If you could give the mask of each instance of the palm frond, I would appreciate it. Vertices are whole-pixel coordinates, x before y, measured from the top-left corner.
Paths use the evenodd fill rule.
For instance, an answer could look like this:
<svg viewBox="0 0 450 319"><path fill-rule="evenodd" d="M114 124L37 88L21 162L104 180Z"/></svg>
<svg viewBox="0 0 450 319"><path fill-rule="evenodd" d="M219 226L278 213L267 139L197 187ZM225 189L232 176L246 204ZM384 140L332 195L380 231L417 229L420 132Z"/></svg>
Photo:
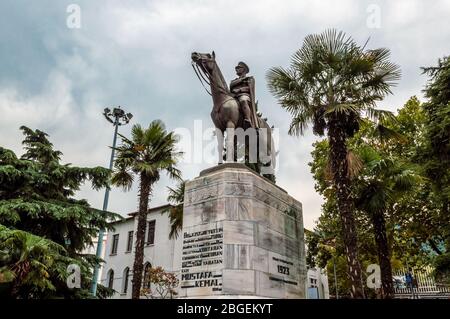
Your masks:
<svg viewBox="0 0 450 319"><path fill-rule="evenodd" d="M111 182L112 184L122 188L126 191L129 191L131 188L134 180L133 176L129 171L125 170L117 170L119 171L115 171L112 177Z"/></svg>
<svg viewBox="0 0 450 319"><path fill-rule="evenodd" d="M176 205L181 204L184 202L185 185L186 181L181 181L177 186L175 189L170 187L168 187L169 193L167 200L171 203Z"/></svg>
<svg viewBox="0 0 450 319"><path fill-rule="evenodd" d="M131 139L133 142L131 143L140 144L144 144L144 140L143 142L144 136L144 130L140 124L134 124L131 130ZM124 140L123 136L122 139ZM125 140L127 140L126 138Z"/></svg>
<svg viewBox="0 0 450 319"><path fill-rule="evenodd" d="M402 134L397 131L390 128L381 124L377 124L375 128L373 134L374 137L379 139L381 141L394 140L400 143L406 143L408 139L407 138L406 136Z"/></svg>
<svg viewBox="0 0 450 319"><path fill-rule="evenodd" d="M350 37L343 32L339 32L334 29L329 29L322 33L308 35L304 40L301 48L292 56L290 68L275 67L270 69L266 75L270 92L277 98L282 108L289 112L292 117L289 134L296 135L303 134L309 123L313 122L314 131L320 135L326 128L328 122L324 115L334 113L339 113L341 117L353 127L343 133L348 137L352 137L366 109L368 116L384 120L394 118L386 112L374 110L375 103L391 92L391 88L400 77L400 70L397 65L389 61L390 53L388 49L383 48L372 50L367 50L365 45L361 47Z"/></svg>
<svg viewBox="0 0 450 319"><path fill-rule="evenodd" d="M182 173L179 169L172 165L170 165L166 170L170 178L175 180L182 181Z"/></svg>
<svg viewBox="0 0 450 319"><path fill-rule="evenodd" d="M347 171L347 176L351 179L353 179L358 176L358 175L362 170L364 166L362 161L355 152L354 152L350 150L347 153L347 166L348 164Z"/></svg>
<svg viewBox="0 0 450 319"><path fill-rule="evenodd" d="M341 104L336 104L332 106L330 106L326 109L325 114L336 113L344 113L348 115L348 114L353 113L357 113L359 112L359 108L358 105L354 104L346 103L339 103Z"/></svg>
<svg viewBox="0 0 450 319"><path fill-rule="evenodd" d="M185 181L181 181L175 189L168 187L169 193L167 199L170 203L174 205L161 213L169 213L169 218L171 222L171 229L169 234L169 238L177 238L180 231L181 231L183 222L183 210L185 187Z"/></svg>
<svg viewBox="0 0 450 319"><path fill-rule="evenodd" d="M299 135L303 135L307 128L310 121L311 117L304 113L300 113L295 117L291 121L288 133L290 135L294 135L298 136Z"/></svg>
<svg viewBox="0 0 450 319"><path fill-rule="evenodd" d="M395 116L391 111L383 110L376 109L372 107L367 107L366 111L367 115L369 118L381 123L396 123L397 121L396 117Z"/></svg>

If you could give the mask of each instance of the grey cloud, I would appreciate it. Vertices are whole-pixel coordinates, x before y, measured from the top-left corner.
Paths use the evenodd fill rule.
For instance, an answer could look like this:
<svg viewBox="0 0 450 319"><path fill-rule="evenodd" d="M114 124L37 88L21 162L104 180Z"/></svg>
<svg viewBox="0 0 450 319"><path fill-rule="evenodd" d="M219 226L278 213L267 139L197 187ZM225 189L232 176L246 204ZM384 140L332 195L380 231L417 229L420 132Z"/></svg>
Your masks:
<svg viewBox="0 0 450 319"><path fill-rule="evenodd" d="M419 95L426 78L420 75L419 67L435 63L436 59L450 51L450 31L447 25L450 7L445 1L254 1L76 1L82 9L82 28L78 30L66 28L66 6L74 1L2 1L0 11L6 13L0 23L0 112L8 115L0 119L0 144L19 151L21 135L17 128L23 124L49 131L56 146L65 153L64 161L81 165L107 165L113 128L100 115L103 107L121 105L136 115L133 121L144 125L156 118L163 119L169 129L192 126L195 119L203 120L204 126L211 125L209 116L211 101L198 82L190 66L189 56L192 51L215 51L225 77L229 82L234 76L234 64L240 60L247 61L256 80L257 96L261 110L281 132L279 185L304 203L305 226L312 227L320 213L321 197L316 194L309 168L311 145L316 138L310 133L298 138L287 136L289 115L278 106L266 88L265 73L271 66L288 66L290 58L307 34L333 27L344 30L362 44L370 35L369 47L389 47L392 51L392 60L402 65L403 77L391 96L381 103L380 107L396 110L412 95ZM124 214L137 208L136 189L128 194L114 188L109 208ZM366 25L368 4L378 4L381 10L381 29L369 29ZM151 205L165 203L166 186L174 184L164 177L157 185ZM103 194L94 192L86 185L79 194L101 208ZM207 164L181 165L186 178L194 178ZM121 128L123 134L129 134L130 125Z"/></svg>

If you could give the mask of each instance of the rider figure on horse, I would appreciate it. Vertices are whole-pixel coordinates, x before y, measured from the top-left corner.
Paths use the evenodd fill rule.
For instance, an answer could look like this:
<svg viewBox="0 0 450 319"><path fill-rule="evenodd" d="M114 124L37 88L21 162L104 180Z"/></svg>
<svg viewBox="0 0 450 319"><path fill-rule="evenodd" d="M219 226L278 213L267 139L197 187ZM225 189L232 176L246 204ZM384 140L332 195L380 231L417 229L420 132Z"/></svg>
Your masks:
<svg viewBox="0 0 450 319"><path fill-rule="evenodd" d="M245 129L250 128L248 127L258 128L259 124L257 119L255 103L255 82L253 76L246 76L249 71L249 67L243 62L239 62L235 68L238 78L231 81L230 86L230 90L238 100L240 105L240 110L243 115L244 120L243 127Z"/></svg>

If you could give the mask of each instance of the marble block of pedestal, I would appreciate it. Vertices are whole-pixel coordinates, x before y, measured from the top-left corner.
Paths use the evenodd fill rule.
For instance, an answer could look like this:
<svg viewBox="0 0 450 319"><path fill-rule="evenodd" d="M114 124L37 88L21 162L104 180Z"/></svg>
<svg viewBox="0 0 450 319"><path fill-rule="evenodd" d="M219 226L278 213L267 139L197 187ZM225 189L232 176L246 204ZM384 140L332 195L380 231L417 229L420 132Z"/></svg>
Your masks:
<svg viewBox="0 0 450 319"><path fill-rule="evenodd" d="M185 193L182 238L182 250L179 270L181 268L179 298L305 298L306 274L302 205L285 191L268 180L260 176L242 164L230 163L221 165L202 171L200 176L186 183Z"/></svg>

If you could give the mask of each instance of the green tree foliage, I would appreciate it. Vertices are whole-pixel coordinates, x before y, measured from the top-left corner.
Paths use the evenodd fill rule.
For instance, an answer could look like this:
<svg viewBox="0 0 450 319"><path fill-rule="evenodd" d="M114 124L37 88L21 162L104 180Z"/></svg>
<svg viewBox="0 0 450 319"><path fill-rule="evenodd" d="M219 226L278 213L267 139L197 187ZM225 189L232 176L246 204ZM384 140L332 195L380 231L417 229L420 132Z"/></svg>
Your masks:
<svg viewBox="0 0 450 319"><path fill-rule="evenodd" d="M42 293L54 293L56 288L51 278L57 276L64 278L66 275L65 271L64 248L54 242L33 234L19 230L12 230L4 226L0 225L0 260L3 265L0 270L1 278L0 282L4 283L4 293L12 296L37 297L42 296Z"/></svg>
<svg viewBox="0 0 450 319"><path fill-rule="evenodd" d="M383 284L389 283L392 277L390 267L395 269L408 265L418 267L431 263L441 251L445 232L448 223L442 220L442 207L428 174L421 153L429 144L427 132L427 115L423 106L416 97L411 97L399 111L394 120L387 121L382 128L369 122L364 122L357 133L348 141L348 146L354 157L353 161L351 197L354 203L359 242L358 247L363 268L373 262L381 265ZM338 260L345 255L342 250L343 240L339 232L338 210L335 202L329 169L328 151L329 145L327 140L314 143L313 160L310 164L313 176L316 181L316 190L324 196L323 212L314 232L319 234L317 248L328 244L332 238L336 238L334 259ZM338 272L338 282L340 294L345 293L348 286L347 275ZM438 256L436 260L437 269L442 268L442 273L449 273L445 257ZM384 285L384 290L387 297L392 293L391 287ZM331 255L327 265L328 271L333 271ZM317 256L328 256L319 249L315 252Z"/></svg>
<svg viewBox="0 0 450 319"><path fill-rule="evenodd" d="M152 121L147 129L137 124L133 126L130 140L121 134L122 144L116 148L117 153L117 157L114 165L115 169L112 180L113 184L121 186L128 191L131 187L136 175L139 181L139 206L136 236L135 255L133 268L132 291L132 299L139 299L141 294L142 277L143 269L144 245L147 214L150 196L156 182L160 179L161 173L166 172L170 178L177 180L181 180L181 172L176 166L181 153L176 150L177 136L172 132L167 132L162 121Z"/></svg>
<svg viewBox="0 0 450 319"><path fill-rule="evenodd" d="M95 190L108 186L109 170L101 167L83 168L61 163L61 152L54 149L44 132L23 127L21 129L25 136L23 143L25 152L19 159L13 151L0 147L0 270L5 294L15 298L83 298L89 296L89 289L93 266L100 261L93 255L81 253L91 245L100 228L109 229L108 222L118 218L118 215L91 208L86 200L75 199L74 195L86 181L90 181ZM66 282L68 264L77 264L81 270L81 289L68 289ZM101 286L98 295L103 298L112 292Z"/></svg>
<svg viewBox="0 0 450 319"><path fill-rule="evenodd" d="M392 127L404 136L405 140L402 142L396 142L374 145L374 147L383 147L383 152L404 162L406 161L415 166L415 169L422 177L420 181L414 185L408 196L397 198L393 212L396 227L395 231L398 235L397 239L393 244L402 247L410 247L416 252L416 256L405 254L402 260L403 264L411 264L422 263L422 246L425 244L438 253L440 253L438 247L443 237L441 236L443 223L440 217L440 209L432 185L432 180L428 178L423 164L421 153L428 143L425 131L427 118L422 105L416 97L411 97L399 111L396 117L396 121L392 123Z"/></svg>
<svg viewBox="0 0 450 319"><path fill-rule="evenodd" d="M330 174L340 218L346 253L348 257L348 273L352 282L352 297L363 298L360 264L358 260L356 227L352 201L350 197L351 187L351 168L347 142L358 130L365 115L377 120L382 120L388 117L392 117L392 113L375 109L375 103L391 92L390 87L401 77L398 66L389 61L390 53L388 49L382 48L368 51L342 32L329 30L319 34L314 34L306 37L301 48L293 55L290 69L272 68L268 73L269 90L278 98L279 102L292 116L289 134L301 134L312 123L314 133L322 137L326 132L330 146L329 151Z"/></svg>
<svg viewBox="0 0 450 319"><path fill-rule="evenodd" d="M322 207L322 213L318 220L314 230L315 238L317 249L311 252L316 255L308 258L315 261L315 266L326 269L328 274L330 291L331 296L335 294L334 265L336 263L338 290L339 298L350 298L351 285L346 264L347 257L341 231L341 221L335 199L332 193L332 186L326 187L331 182L324 180L316 181L316 189L322 181L325 193L321 193L324 197L325 201ZM374 240L372 226L368 217L364 214L357 213L355 216L355 221L358 239L358 250L363 271L370 264L378 263L377 256L377 252ZM325 164L321 167L317 166L312 173L323 176L326 175L326 157L318 157L323 160ZM365 284L365 271L361 273L362 285L361 289L364 290L364 296L368 297L372 293L367 288ZM322 147L326 148L327 144L326 140L317 143L316 151ZM316 161L314 160L309 164L313 166ZM308 244L308 255L310 252L310 247ZM324 155L328 154L325 150ZM307 243L309 236L307 235Z"/></svg>
<svg viewBox="0 0 450 319"><path fill-rule="evenodd" d="M368 216L372 224L375 241L377 246L378 262L381 268L381 276L383 297L388 298L393 297L392 271L390 258L391 250L388 240L388 233L386 227L386 218L393 214L396 202L409 191L413 189L414 185L420 181L420 176L415 171L413 166L408 163L402 162L401 159L378 152L373 148L367 146L360 148L358 154L362 160L363 169L359 174L354 185L355 201L355 208Z"/></svg>
<svg viewBox="0 0 450 319"><path fill-rule="evenodd" d="M178 233L182 230L183 220L183 209L184 201L185 185L186 181L182 181L177 185L176 189L168 187L169 193L167 199L171 206L161 214L168 213L171 226L171 229L169 235L170 239L178 238Z"/></svg>
<svg viewBox="0 0 450 319"><path fill-rule="evenodd" d="M450 216L450 57L445 57L438 60L437 66L423 68L423 71L430 77L424 91L427 102L423 104L423 109L426 115L425 128L425 136L426 142L421 149L418 158L431 182L432 188L432 198L438 207L438 213L436 217L438 225L441 225L439 235L440 238L444 244L444 247L433 246L439 255L436 260L436 269L439 278L446 278L445 281L450 282L450 222L449 224Z"/></svg>

